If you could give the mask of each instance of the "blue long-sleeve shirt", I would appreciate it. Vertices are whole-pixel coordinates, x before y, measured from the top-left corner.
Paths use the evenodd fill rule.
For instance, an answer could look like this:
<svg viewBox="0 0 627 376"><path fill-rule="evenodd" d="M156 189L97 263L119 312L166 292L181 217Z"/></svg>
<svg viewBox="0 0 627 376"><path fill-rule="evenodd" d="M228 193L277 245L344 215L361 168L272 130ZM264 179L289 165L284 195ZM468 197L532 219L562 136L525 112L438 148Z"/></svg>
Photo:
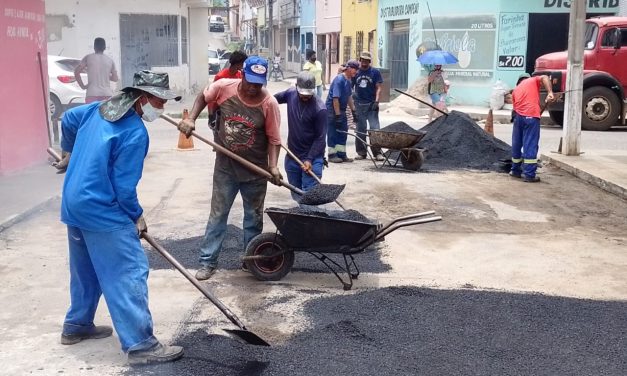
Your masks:
<svg viewBox="0 0 627 376"><path fill-rule="evenodd" d="M327 112L324 103L316 96L314 96L306 102L300 100L298 93L294 87L274 95L279 104L287 103L288 119L288 148L303 161L312 161L317 158L323 158L326 145L326 140Z"/></svg>
<svg viewBox="0 0 627 376"><path fill-rule="evenodd" d="M116 230L135 223L143 211L138 201L136 188L142 174L144 159L148 151L149 139L147 131L141 119L132 108L122 118L115 122L110 122L102 118L99 112L100 101L66 111L62 119L63 136L61 143L62 150L73 153L65 177L62 199L61 220L66 224L90 231L103 232Z"/></svg>

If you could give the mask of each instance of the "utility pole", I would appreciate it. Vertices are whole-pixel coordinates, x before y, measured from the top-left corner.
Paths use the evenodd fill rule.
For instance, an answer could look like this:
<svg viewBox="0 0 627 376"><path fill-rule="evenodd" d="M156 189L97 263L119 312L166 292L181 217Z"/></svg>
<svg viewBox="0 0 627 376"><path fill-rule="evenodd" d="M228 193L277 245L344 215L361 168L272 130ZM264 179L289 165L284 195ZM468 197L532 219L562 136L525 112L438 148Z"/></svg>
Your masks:
<svg viewBox="0 0 627 376"><path fill-rule="evenodd" d="M268 11L269 19L268 23L269 33L268 40L269 44L269 59L272 60L274 56L274 39L273 32L274 34L273 27L273 0L267 0L268 2Z"/></svg>
<svg viewBox="0 0 627 376"><path fill-rule="evenodd" d="M569 30L568 57L565 104L564 111L564 117L562 153L568 156L578 156L580 153L580 148L583 90L583 68L584 40L586 9L587 0L572 0L570 9Z"/></svg>

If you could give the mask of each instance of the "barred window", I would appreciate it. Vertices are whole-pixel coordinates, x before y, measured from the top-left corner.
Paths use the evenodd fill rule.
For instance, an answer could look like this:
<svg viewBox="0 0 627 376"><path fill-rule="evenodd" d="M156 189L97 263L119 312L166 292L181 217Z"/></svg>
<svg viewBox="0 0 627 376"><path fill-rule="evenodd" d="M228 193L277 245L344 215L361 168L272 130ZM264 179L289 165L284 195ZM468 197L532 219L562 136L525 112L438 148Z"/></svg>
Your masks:
<svg viewBox="0 0 627 376"><path fill-rule="evenodd" d="M343 56L343 62L346 62L352 58L352 52L351 54L352 48L352 37L346 36L344 37Z"/></svg>
<svg viewBox="0 0 627 376"><path fill-rule="evenodd" d="M356 34L356 54L357 58L364 50L363 48L364 46L364 32L362 31L358 31Z"/></svg>

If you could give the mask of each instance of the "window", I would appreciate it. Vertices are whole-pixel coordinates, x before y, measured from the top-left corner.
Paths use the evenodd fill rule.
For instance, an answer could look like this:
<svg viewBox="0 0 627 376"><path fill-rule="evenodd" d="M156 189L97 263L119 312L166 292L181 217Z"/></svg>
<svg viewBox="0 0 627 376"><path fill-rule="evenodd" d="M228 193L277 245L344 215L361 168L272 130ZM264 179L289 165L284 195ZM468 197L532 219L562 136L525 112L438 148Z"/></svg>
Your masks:
<svg viewBox="0 0 627 376"><path fill-rule="evenodd" d="M362 31L360 31L356 33L356 50L355 50L357 58L364 50L364 44L363 46L364 38L364 32Z"/></svg>
<svg viewBox="0 0 627 376"><path fill-rule="evenodd" d="M621 46L627 46L627 29L621 29L616 28L616 29L607 29L603 35L601 43L601 47L606 48L613 48L615 43L616 37L618 36L621 42Z"/></svg>
<svg viewBox="0 0 627 376"><path fill-rule="evenodd" d="M188 62L188 41L187 34L188 36L187 25L187 21L186 17L181 17L181 46L182 64L187 64Z"/></svg>
<svg viewBox="0 0 627 376"><path fill-rule="evenodd" d="M352 37L345 36L344 38L343 49L343 61L346 62L352 58L351 49L352 51Z"/></svg>

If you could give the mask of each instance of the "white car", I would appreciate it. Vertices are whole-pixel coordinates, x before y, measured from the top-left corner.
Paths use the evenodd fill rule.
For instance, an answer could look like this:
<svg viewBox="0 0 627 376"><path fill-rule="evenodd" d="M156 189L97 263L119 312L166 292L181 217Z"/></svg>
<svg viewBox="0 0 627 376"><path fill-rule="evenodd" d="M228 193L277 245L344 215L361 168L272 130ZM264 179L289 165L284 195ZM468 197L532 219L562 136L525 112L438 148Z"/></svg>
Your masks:
<svg viewBox="0 0 627 376"><path fill-rule="evenodd" d="M74 70L80 63L80 59L58 56L48 55L49 96L49 103L50 113L53 118L60 118L61 114L68 108L85 103L85 91L76 82L74 75ZM83 73L81 76L84 83L87 84L87 75Z"/></svg>
<svg viewBox="0 0 627 376"><path fill-rule="evenodd" d="M222 54L220 50L208 47L208 71L210 75L216 75L220 70L225 68L228 64L229 58L231 53L227 51L228 52L223 52Z"/></svg>

